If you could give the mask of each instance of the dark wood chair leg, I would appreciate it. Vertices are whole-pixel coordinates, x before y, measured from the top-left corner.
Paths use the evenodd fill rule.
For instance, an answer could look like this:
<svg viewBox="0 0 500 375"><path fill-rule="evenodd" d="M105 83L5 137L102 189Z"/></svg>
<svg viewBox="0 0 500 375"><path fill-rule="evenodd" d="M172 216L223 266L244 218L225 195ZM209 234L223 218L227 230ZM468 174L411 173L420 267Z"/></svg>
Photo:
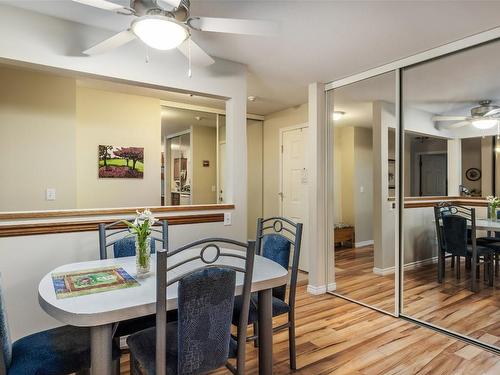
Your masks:
<svg viewBox="0 0 500 375"><path fill-rule="evenodd" d="M295 321L294 317L290 317L289 336L289 347L290 363L290 367L293 371L297 369L296 360L296 347L295 326Z"/></svg>
<svg viewBox="0 0 500 375"><path fill-rule="evenodd" d="M498 276L500 271L500 266L499 261L500 261L499 257L499 253L495 253L495 275Z"/></svg>
<svg viewBox="0 0 500 375"><path fill-rule="evenodd" d="M451 259L451 268L454 268L455 266L455 256L452 256Z"/></svg>
<svg viewBox="0 0 500 375"><path fill-rule="evenodd" d="M491 256L490 254L489 265L489 286L492 287L493 287L494 283L494 258L493 253Z"/></svg>
<svg viewBox="0 0 500 375"><path fill-rule="evenodd" d="M254 322L253 325L253 335L257 338L254 341L254 347L258 348L257 347L259 346L258 337L258 331L259 333L258 326L258 322Z"/></svg>
<svg viewBox="0 0 500 375"><path fill-rule="evenodd" d="M468 256L467 255L466 260L465 266L466 270L470 270L471 268L471 258L472 257Z"/></svg>
<svg viewBox="0 0 500 375"><path fill-rule="evenodd" d="M456 258L456 277L458 281L460 278L460 258L458 255Z"/></svg>

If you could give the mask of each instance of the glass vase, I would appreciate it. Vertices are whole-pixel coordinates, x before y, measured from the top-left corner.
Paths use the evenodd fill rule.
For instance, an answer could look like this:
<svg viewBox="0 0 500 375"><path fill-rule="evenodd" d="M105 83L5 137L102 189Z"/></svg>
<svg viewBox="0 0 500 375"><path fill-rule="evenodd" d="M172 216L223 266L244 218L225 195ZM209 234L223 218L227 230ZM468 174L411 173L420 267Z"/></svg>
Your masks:
<svg viewBox="0 0 500 375"><path fill-rule="evenodd" d="M498 221L497 210L497 208L493 206L490 206L490 215L489 213L490 219L491 221L496 222Z"/></svg>
<svg viewBox="0 0 500 375"><path fill-rule="evenodd" d="M144 238L139 238L137 235L135 238L136 262L136 273L137 277L144 277L148 275L150 271L151 257L151 238L152 237L148 236Z"/></svg>

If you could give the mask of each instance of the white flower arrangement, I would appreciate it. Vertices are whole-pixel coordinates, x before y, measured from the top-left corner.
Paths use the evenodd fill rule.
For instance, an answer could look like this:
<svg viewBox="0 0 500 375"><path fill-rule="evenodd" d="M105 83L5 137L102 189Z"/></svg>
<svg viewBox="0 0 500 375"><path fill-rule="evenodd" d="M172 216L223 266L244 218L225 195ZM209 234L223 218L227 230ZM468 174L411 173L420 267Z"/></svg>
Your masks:
<svg viewBox="0 0 500 375"><path fill-rule="evenodd" d="M136 210L136 216L133 223L124 220L123 223L127 225L129 229L130 233L135 234L137 241L137 247L136 251L137 261L140 266L145 268L149 268L149 264L150 250L147 245L148 241L147 240L151 233L152 226L159 220L154 216L150 210L146 209L143 211Z"/></svg>

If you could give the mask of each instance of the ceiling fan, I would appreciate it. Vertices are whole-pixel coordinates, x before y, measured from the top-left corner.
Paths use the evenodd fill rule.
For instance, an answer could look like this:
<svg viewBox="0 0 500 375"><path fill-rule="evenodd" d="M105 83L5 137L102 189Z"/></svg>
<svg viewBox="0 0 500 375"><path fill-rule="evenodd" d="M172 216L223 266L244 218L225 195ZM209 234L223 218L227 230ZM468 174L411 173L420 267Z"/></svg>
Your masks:
<svg viewBox="0 0 500 375"><path fill-rule="evenodd" d="M269 35L275 33L275 24L267 21L238 19L203 17L191 17L190 12L190 0L130 0L130 6L124 6L105 0L71 0L75 2L125 15L134 17L129 28L83 51L87 55L93 55L100 54L121 46L137 38L150 47L159 50L167 50L176 48L188 58L192 64L199 66L207 66L213 64L214 60L198 45L192 39L191 30L253 35Z"/></svg>
<svg viewBox="0 0 500 375"><path fill-rule="evenodd" d="M438 124L439 129L454 129L463 127L468 125L472 125L479 129L489 129L499 124L500 116L500 107L496 105L491 104L491 100L483 100L479 102L479 106L470 109L471 116L435 116L431 119L436 122L441 122L456 121L456 122L448 125Z"/></svg>

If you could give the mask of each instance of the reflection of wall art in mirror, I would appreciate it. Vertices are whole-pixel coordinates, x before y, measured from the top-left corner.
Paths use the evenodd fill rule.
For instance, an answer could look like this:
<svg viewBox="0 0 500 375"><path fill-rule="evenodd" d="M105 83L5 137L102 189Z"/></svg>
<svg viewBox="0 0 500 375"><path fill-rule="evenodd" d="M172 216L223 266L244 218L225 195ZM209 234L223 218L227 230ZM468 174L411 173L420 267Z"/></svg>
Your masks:
<svg viewBox="0 0 500 375"><path fill-rule="evenodd" d="M98 149L99 159L98 164L99 178L143 178L144 164L144 148L140 147L119 147L108 145L99 145Z"/></svg>
<svg viewBox="0 0 500 375"><path fill-rule="evenodd" d="M388 185L389 189L395 189L395 159L389 159L388 162Z"/></svg>
<svg viewBox="0 0 500 375"><path fill-rule="evenodd" d="M470 181L478 181L481 177L481 172L479 169L475 168L468 168L466 172L466 178Z"/></svg>

